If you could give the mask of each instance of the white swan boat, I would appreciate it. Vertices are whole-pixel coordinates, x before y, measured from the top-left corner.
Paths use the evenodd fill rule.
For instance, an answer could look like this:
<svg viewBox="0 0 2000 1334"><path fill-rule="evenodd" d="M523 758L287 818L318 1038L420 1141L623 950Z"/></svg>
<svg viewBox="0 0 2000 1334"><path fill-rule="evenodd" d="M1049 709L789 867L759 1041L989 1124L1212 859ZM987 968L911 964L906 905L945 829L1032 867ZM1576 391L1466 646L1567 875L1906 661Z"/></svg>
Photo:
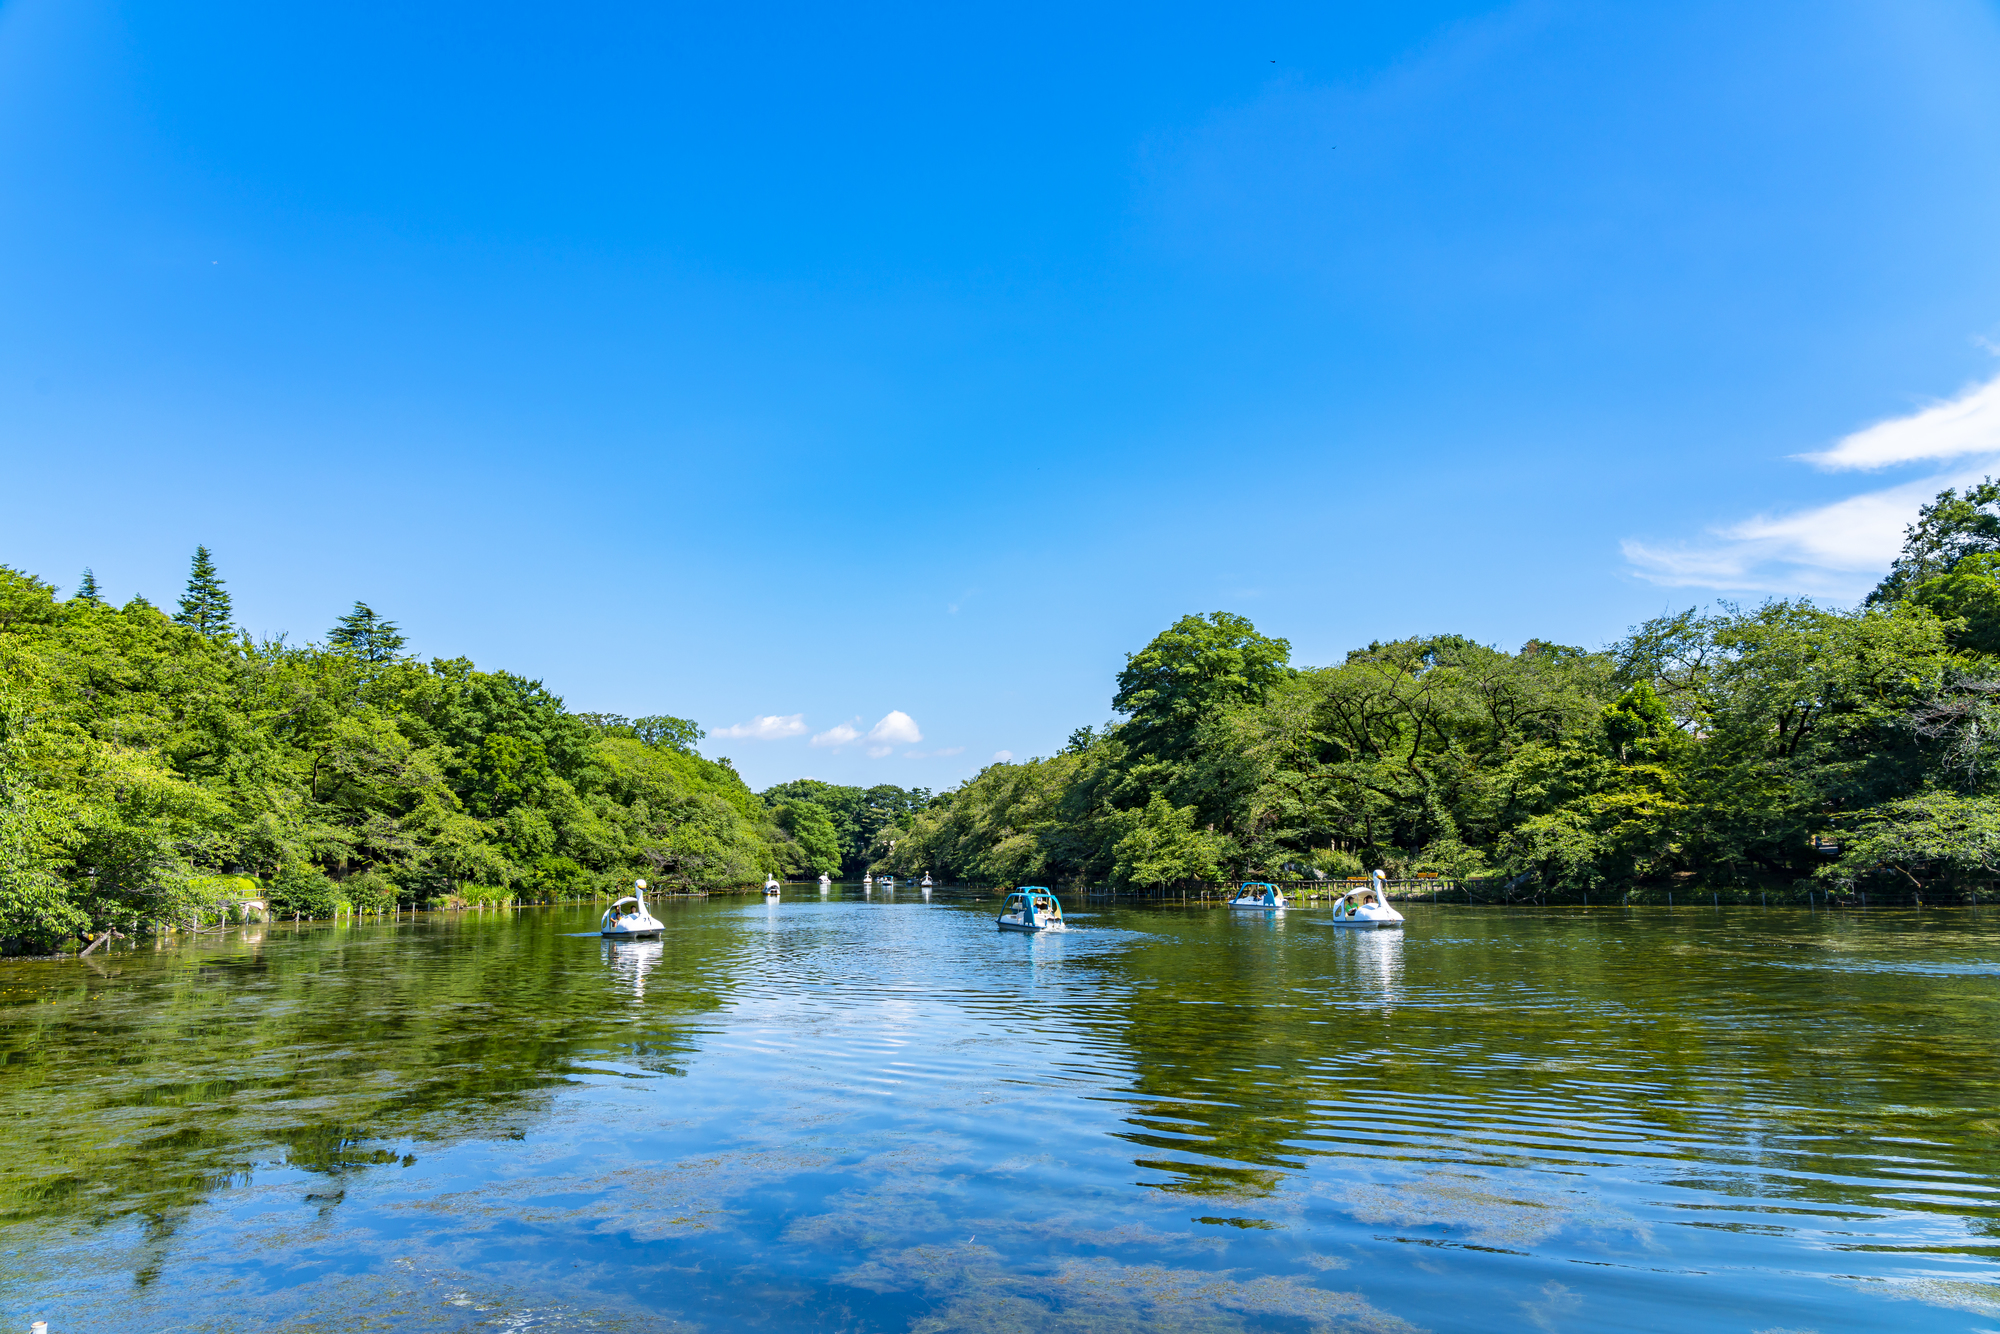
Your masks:
<svg viewBox="0 0 2000 1334"><path fill-rule="evenodd" d="M617 939L632 939L660 935L664 925L648 912L643 896L646 882L641 879L634 882L635 894L618 899L603 915L600 925L600 936Z"/></svg>
<svg viewBox="0 0 2000 1334"><path fill-rule="evenodd" d="M1332 926L1357 928L1394 927L1402 926L1406 920L1401 913L1389 905L1385 892L1373 885L1350 890L1333 903Z"/></svg>
<svg viewBox="0 0 2000 1334"><path fill-rule="evenodd" d="M775 896L781 893L781 887L778 882L773 879L767 878L764 888L764 893L768 896Z"/></svg>
<svg viewBox="0 0 2000 1334"><path fill-rule="evenodd" d="M822 873L818 880L818 885L823 891L830 888L832 882L828 874Z"/></svg>
<svg viewBox="0 0 2000 1334"><path fill-rule="evenodd" d="M1067 932L1059 899L1046 887L1026 886L1008 896L996 921L997 929L1004 931L1035 932Z"/></svg>
<svg viewBox="0 0 2000 1334"><path fill-rule="evenodd" d="M921 881L921 888L930 889L933 885L932 877L926 872Z"/></svg>
<svg viewBox="0 0 2000 1334"><path fill-rule="evenodd" d="M1283 911L1289 904L1285 896L1275 885L1266 882L1244 882L1235 895L1228 902L1228 906L1233 909L1269 911Z"/></svg>

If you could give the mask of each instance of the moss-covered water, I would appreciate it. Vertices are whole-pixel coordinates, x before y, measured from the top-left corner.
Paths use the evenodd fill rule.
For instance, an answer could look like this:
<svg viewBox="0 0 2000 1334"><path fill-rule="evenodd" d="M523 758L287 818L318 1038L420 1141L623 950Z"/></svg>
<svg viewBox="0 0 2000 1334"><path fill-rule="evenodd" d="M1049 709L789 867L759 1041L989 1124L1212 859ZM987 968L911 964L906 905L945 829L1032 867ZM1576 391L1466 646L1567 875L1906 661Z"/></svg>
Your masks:
<svg viewBox="0 0 2000 1334"><path fill-rule="evenodd" d="M1274 919L1209 907L1075 907L1077 929L1062 938L997 934L992 906L846 892L663 904L661 942L609 946L587 934L595 911L550 909L339 926L277 926L62 963L0 961L0 1318L70 1331L257 1328L943 1330L1956 1330L2000 1327L2000 916L1982 911L1515 910L1413 905L1405 932L1342 934L1310 910Z"/></svg>

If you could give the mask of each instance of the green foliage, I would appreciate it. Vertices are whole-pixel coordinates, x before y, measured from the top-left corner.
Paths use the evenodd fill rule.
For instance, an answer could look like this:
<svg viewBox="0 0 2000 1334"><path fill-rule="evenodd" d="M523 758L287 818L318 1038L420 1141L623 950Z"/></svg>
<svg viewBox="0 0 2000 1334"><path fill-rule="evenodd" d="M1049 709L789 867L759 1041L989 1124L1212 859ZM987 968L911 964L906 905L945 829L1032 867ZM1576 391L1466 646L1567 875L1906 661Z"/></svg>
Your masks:
<svg viewBox="0 0 2000 1334"><path fill-rule="evenodd" d="M2000 879L2000 797L1988 795L1970 796L1934 788L1869 809L1849 820L1839 861L1818 871L1820 877L1848 890L1874 880L1892 887L1921 889Z"/></svg>
<svg viewBox="0 0 2000 1334"><path fill-rule="evenodd" d="M138 926L212 910L220 875L265 879L278 912L323 915L347 905L448 902L481 885L501 899L584 893L643 874L669 888L718 888L755 882L794 843L732 769L691 751L699 730L679 719L643 719L623 734L580 720L538 682L452 658L422 663L399 657L384 622L335 647L260 645L211 631L216 602L192 595L186 624L137 599L118 609L81 597L58 603L46 582L0 567L0 943L10 950L51 948L91 928Z"/></svg>
<svg viewBox="0 0 2000 1334"><path fill-rule="evenodd" d="M103 601L99 587L92 570L86 566L74 597L78 600L100 605Z"/></svg>
<svg viewBox="0 0 2000 1334"><path fill-rule="evenodd" d="M1256 702L1288 676L1289 642L1263 637L1245 617L1215 611L1207 616L1186 615L1128 659L1118 678L1113 707L1131 718L1124 730L1126 744L1145 752L1175 759L1186 752L1202 719L1214 710L1231 704Z"/></svg>
<svg viewBox="0 0 2000 1334"><path fill-rule="evenodd" d="M385 663L395 660L406 642L395 623L382 617L364 603L357 600L351 612L341 618L328 635L329 647L368 663Z"/></svg>
<svg viewBox="0 0 2000 1334"><path fill-rule="evenodd" d="M1127 662L1115 701L1132 719L1105 732L1079 731L1055 758L992 766L907 820L889 867L997 883L1104 881L1160 885L1188 879L1354 874L1367 868L1505 877L1514 886L1589 890L1700 878L1708 882L1787 886L1820 866L1812 838L1831 826L1870 831L1840 864L1968 880L1981 865L1964 811L1944 820L1942 802L2000 795L2000 666L1976 632L2000 559L1961 550L1954 573L1932 576L1910 597L1841 612L1798 600L1682 613L1651 620L1603 653L1532 640L1513 654L1452 635L1373 643L1331 667L1290 669L1282 646L1238 617L1184 618ZM1932 859L1887 853L1889 832Z"/></svg>
<svg viewBox="0 0 2000 1334"><path fill-rule="evenodd" d="M1186 881L1207 881L1217 875L1218 849L1215 838L1196 829L1194 807L1174 808L1156 791L1140 814L1133 830L1117 843L1112 878L1115 883L1155 886Z"/></svg>
<svg viewBox="0 0 2000 1334"><path fill-rule="evenodd" d="M654 715L634 719L606 712L576 715L581 721L601 735L630 737L650 746L662 746L694 754L698 742L706 736L705 730L691 720L665 715Z"/></svg>
<svg viewBox="0 0 2000 1334"><path fill-rule="evenodd" d="M883 860L890 854L889 844L902 838L902 830L916 813L928 807L933 799L927 789L905 789L883 783L869 788L830 784L816 779L798 779L772 787L762 794L763 800L774 812L788 804L811 803L825 813L834 831L838 848L838 874L846 878L858 878L872 867L891 869Z"/></svg>
<svg viewBox="0 0 2000 1334"><path fill-rule="evenodd" d="M274 912L314 918L330 916L350 903L338 885L315 865L296 863L281 868L271 879L268 900Z"/></svg>
<svg viewBox="0 0 2000 1334"><path fill-rule="evenodd" d="M1926 582L1951 571L1968 555L2000 551L2000 484L1989 476L1961 493L1950 487L1920 509L1918 520L1906 528L1903 548L1887 576L1867 600L1872 605L1895 603Z"/></svg>
<svg viewBox="0 0 2000 1334"><path fill-rule="evenodd" d="M1909 600L1945 621L1963 621L1963 626L1950 635L1955 648L1986 655L2000 654L2000 552L1985 552L1964 556L1946 572L1919 583L1910 591Z"/></svg>
<svg viewBox="0 0 2000 1334"><path fill-rule="evenodd" d="M827 810L814 802L802 799L781 804L776 811L776 823L794 840L798 850L795 862L787 868L829 874L836 872L841 868L841 848L839 835Z"/></svg>
<svg viewBox="0 0 2000 1334"><path fill-rule="evenodd" d="M173 620L201 634L211 636L226 636L232 632L232 616L231 599L206 546L198 546L192 559L188 584Z"/></svg>

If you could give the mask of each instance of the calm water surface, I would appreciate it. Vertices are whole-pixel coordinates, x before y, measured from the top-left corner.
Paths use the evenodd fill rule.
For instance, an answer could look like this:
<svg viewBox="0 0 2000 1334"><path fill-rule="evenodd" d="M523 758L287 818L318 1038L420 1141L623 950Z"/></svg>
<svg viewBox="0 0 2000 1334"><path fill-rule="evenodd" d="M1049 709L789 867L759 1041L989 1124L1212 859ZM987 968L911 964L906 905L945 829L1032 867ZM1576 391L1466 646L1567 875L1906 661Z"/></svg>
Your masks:
<svg viewBox="0 0 2000 1334"><path fill-rule="evenodd" d="M595 909L546 909L333 928L276 926L78 962L0 962L0 1322L48 1318L52 1332L251 1329L943 1331L2000 1330L2000 916L1975 911L1535 910L1412 907L1403 933L1341 933L1310 909L1275 918L1203 907L1080 909L1067 937L997 934L991 902L863 901L853 892L662 904L663 940L610 946L590 935Z"/></svg>

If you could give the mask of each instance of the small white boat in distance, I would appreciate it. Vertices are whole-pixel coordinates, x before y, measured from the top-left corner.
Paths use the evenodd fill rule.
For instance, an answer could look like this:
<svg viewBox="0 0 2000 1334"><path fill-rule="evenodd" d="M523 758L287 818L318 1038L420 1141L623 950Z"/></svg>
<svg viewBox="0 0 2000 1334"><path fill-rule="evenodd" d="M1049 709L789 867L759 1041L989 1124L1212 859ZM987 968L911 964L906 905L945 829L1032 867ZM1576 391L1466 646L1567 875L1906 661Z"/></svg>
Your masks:
<svg viewBox="0 0 2000 1334"><path fill-rule="evenodd" d="M863 882L864 888L869 888L873 886L874 882L872 874L864 873L864 877Z"/></svg>
<svg viewBox="0 0 2000 1334"><path fill-rule="evenodd" d="M818 880L819 886L823 889L830 887L832 882L828 874L822 873Z"/></svg>
<svg viewBox="0 0 2000 1334"><path fill-rule="evenodd" d="M775 879L768 878L763 888L766 895L774 896L780 893L781 887Z"/></svg>
<svg viewBox="0 0 2000 1334"><path fill-rule="evenodd" d="M634 882L635 895L621 897L604 913L600 925L600 933L603 937L630 939L660 935L664 925L649 914L643 898L646 882L641 879Z"/></svg>
<svg viewBox="0 0 2000 1334"><path fill-rule="evenodd" d="M921 880L921 887L927 889L933 887L933 880L927 872Z"/></svg>
<svg viewBox="0 0 2000 1334"><path fill-rule="evenodd" d="M1045 887L1027 886L1008 896L996 921L997 929L1004 931L1037 932L1067 932L1059 899Z"/></svg>
<svg viewBox="0 0 2000 1334"><path fill-rule="evenodd" d="M1229 908L1250 910L1283 911L1289 904L1283 893L1274 885L1267 882L1245 882L1228 902Z"/></svg>
<svg viewBox="0 0 2000 1334"><path fill-rule="evenodd" d="M1404 924L1405 918L1388 903L1385 893L1373 885L1352 890L1334 902L1332 924L1341 927L1397 927Z"/></svg>

